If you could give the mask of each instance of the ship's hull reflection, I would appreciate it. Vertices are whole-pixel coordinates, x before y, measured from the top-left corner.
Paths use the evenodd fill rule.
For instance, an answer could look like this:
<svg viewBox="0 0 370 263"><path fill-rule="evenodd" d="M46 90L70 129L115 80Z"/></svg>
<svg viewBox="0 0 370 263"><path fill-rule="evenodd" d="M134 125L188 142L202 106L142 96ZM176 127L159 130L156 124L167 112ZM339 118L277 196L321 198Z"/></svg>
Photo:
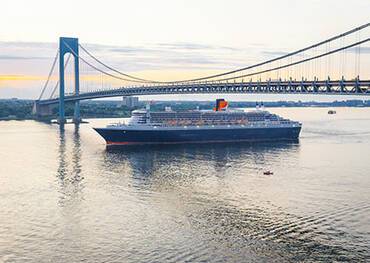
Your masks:
<svg viewBox="0 0 370 263"><path fill-rule="evenodd" d="M207 143L199 143L177 144L164 144L142 145L110 145L106 147L106 151L108 154L113 153L126 155L131 153L148 152L156 152L160 151L164 153L191 151L200 153L205 152L223 153L228 152L234 152L236 156L239 153L254 151L262 153L265 151L276 151L297 148L299 145L299 139L295 140L291 140L272 142L229 142Z"/></svg>
<svg viewBox="0 0 370 263"><path fill-rule="evenodd" d="M212 170L214 175L227 175L225 170L233 166L246 167L246 168L251 167L262 169L271 165L270 162L279 159L283 159L286 154L295 154L299 149L299 140L286 142L282 141L278 142L250 143L245 142L241 143L192 144L160 145L153 145L122 147L117 146L113 147L107 147L104 156L104 165L111 169L113 167L118 170L127 169L127 166L131 167L131 171L133 178L138 178L151 176L160 177L173 177L176 175L183 177L189 175L193 177L197 175L201 176Z"/></svg>

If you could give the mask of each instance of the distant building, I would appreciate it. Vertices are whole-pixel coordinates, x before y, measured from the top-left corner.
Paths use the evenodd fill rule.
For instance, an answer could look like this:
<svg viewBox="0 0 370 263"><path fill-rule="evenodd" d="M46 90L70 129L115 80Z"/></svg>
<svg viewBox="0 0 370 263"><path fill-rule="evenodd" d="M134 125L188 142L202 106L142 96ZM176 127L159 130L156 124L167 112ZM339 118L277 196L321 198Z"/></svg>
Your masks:
<svg viewBox="0 0 370 263"><path fill-rule="evenodd" d="M139 98L137 97L127 96L129 97L123 97L122 105L125 106L126 106L131 109L139 106Z"/></svg>

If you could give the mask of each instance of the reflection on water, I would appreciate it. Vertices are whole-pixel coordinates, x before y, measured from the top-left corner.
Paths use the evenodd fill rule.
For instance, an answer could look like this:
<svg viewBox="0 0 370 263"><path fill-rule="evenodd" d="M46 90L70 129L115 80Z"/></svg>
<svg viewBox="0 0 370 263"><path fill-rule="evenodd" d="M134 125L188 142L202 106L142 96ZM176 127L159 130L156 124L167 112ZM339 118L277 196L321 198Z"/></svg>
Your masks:
<svg viewBox="0 0 370 263"><path fill-rule="evenodd" d="M240 195L233 195L226 181L232 180L236 170L243 170L246 175L263 176L263 168L267 165L272 165L272 159L283 159L285 155L297 155L299 148L299 142L278 142L253 144L247 143L170 145L119 147L109 147L102 153L104 159L101 166L118 174L130 170L131 184L134 191L166 206L173 206L176 210L180 204L188 224L206 240L212 244L212 248L202 245L186 252L196 256L207 253L207 250L218 249L225 245L227 249L221 254L225 257L239 262L246 257L253 259L282 259L287 257L289 250L285 251L283 256L279 255L280 245L271 247L263 241L260 241L257 234L262 234L268 225L282 217L281 212L271 211L253 202L248 193L242 197L248 199L245 207L239 207L237 201ZM229 248L233 250L235 254L230 254Z"/></svg>
<svg viewBox="0 0 370 263"><path fill-rule="evenodd" d="M65 131L65 125L61 125L59 128L59 137L58 162L57 177L60 187L59 193L61 193L60 200L60 205L65 205L65 202L70 199L78 199L82 192L83 187L82 182L83 178L81 175L81 145L79 128L79 124L74 125L74 129L72 138L67 138L72 140L72 149L71 153L67 152L67 141ZM71 158L70 162L68 157L72 157Z"/></svg>
<svg viewBox="0 0 370 263"><path fill-rule="evenodd" d="M0 203L2 208L0 218L0 262L69 262L73 261L102 262L282 262L352 261L357 262L370 260L370 203L369 186L370 125L357 116L347 116L345 120L331 120L331 125L320 121L321 115L316 120L305 122L301 140L296 142L175 145L161 146L106 147L88 125L59 127L31 122L0 123L0 144L6 151L0 151L1 166ZM266 170L274 171L274 175L263 175ZM339 136L347 132L352 136Z"/></svg>
<svg viewBox="0 0 370 263"><path fill-rule="evenodd" d="M366 251L366 241L363 237L352 235L340 229L333 228L333 223L348 219L354 211L365 212L369 211L370 205L364 202L351 206L345 206L334 211L317 211L307 216L300 216L286 211L281 207L255 199L253 193L245 193L234 195L227 193L229 185L223 181L226 177L235 176L235 169L242 169L246 175L264 176L262 172L264 167L273 167L274 163L299 154L299 143L276 142L253 144L244 143L205 145L171 145L170 147L152 146L124 148L120 147L108 148L104 155L103 169L114 169L119 172L129 167L132 172L133 186L139 189L144 187L153 192L175 192L181 200L182 207L186 209L186 215L193 228L203 233L203 237L215 242L215 246L227 246L237 253L231 257L237 261L242 259L246 256L251 257L281 260L292 260L303 261L309 258L317 260L329 260L333 258L347 260L353 257L357 257ZM200 193L194 190L201 184L201 177L212 177L220 181L206 192ZM351 244L351 240L361 240L365 243L363 247ZM248 201L240 206L240 198Z"/></svg>
<svg viewBox="0 0 370 263"><path fill-rule="evenodd" d="M107 147L105 152L103 164L107 170L112 168L120 170L122 166L129 165L134 173L133 178L139 177L156 176L166 177L179 175L178 173L172 174L168 173L174 166L178 169L193 170L193 172L207 172L214 170L214 176L227 176L224 173L228 168L242 164L253 169L262 170L269 162L269 156L274 156L274 158L283 158L284 153L289 152L294 155L299 149L299 144L297 140L296 142L290 142L260 143L256 144L246 143L193 144L179 145L138 146L120 147ZM186 174L191 176L194 173ZM167 173L157 173L167 171Z"/></svg>

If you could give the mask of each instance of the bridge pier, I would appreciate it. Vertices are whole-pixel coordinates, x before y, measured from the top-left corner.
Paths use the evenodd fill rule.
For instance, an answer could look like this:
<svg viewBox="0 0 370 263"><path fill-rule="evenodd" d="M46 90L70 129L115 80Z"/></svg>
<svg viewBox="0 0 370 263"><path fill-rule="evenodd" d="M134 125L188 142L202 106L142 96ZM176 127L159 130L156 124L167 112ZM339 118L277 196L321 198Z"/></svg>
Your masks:
<svg viewBox="0 0 370 263"><path fill-rule="evenodd" d="M74 111L73 122L77 124L80 123L81 123L82 120L80 116L80 102L78 101L75 102Z"/></svg>
<svg viewBox="0 0 370 263"><path fill-rule="evenodd" d="M47 119L47 118L52 116L53 114L53 110L52 112L53 106L54 105L41 105L37 102L39 101L35 101L33 106L32 113L36 118L41 119Z"/></svg>

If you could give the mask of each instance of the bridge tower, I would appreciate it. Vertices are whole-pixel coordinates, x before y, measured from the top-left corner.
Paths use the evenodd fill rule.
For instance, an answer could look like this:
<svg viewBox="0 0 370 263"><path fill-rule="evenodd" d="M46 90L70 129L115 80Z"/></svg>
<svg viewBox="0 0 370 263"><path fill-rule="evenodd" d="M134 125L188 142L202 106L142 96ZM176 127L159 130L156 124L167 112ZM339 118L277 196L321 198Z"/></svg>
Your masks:
<svg viewBox="0 0 370 263"><path fill-rule="evenodd" d="M70 53L74 58L74 75L75 95L78 96L79 94L79 49L78 38L74 38L60 37L59 42L59 117L58 119L59 123L65 123L66 119L65 118L65 104L64 100L65 94L65 77L64 58L65 54ZM80 115L80 105L79 101L75 101L74 114L73 121L78 124L81 120Z"/></svg>

